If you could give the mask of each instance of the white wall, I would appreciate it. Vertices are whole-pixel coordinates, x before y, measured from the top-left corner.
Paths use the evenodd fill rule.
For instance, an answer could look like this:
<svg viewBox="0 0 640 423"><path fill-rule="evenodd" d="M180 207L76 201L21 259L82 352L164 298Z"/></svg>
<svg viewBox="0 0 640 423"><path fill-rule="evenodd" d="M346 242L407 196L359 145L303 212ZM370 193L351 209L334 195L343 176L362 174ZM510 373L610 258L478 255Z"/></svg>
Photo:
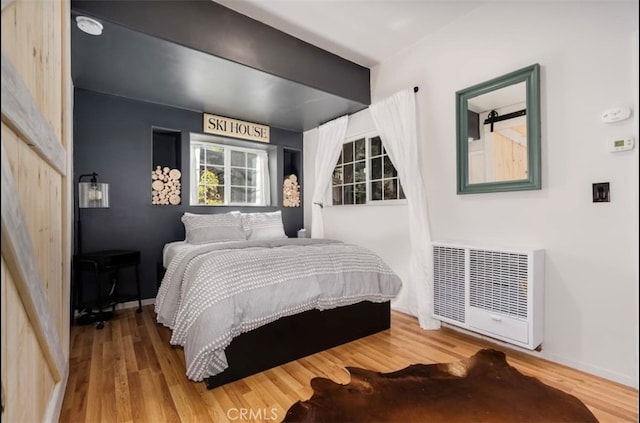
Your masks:
<svg viewBox="0 0 640 423"><path fill-rule="evenodd" d="M638 143L637 117L614 125L601 123L599 116L605 109L619 105L637 108L636 34L638 30L638 2L489 2L429 38L420 41L372 69L372 94L374 102L404 88L419 85L418 104L421 155L433 240L460 240L489 244L546 248L545 295L545 338L540 356L638 388L638 242L635 234L638 229L638 150L613 154L605 151L604 140L633 135ZM542 190L456 196L455 91L535 63L541 64L542 128ZM378 251L403 277L409 243L405 206L325 209L326 236L359 243ZM305 133L305 186L313 185L313 153L317 139L316 130ZM591 183L611 182L611 203L591 203Z"/></svg>

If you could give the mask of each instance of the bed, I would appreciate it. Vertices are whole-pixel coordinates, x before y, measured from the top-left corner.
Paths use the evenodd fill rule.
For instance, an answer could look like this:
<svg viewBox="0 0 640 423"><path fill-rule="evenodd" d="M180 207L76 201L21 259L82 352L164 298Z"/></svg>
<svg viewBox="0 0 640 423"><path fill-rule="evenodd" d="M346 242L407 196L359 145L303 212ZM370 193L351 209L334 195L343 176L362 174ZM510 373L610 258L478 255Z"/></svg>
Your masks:
<svg viewBox="0 0 640 423"><path fill-rule="evenodd" d="M193 226L186 223L187 240L166 245L163 255L167 268L156 298L155 308L158 322L172 329L171 344L184 347L187 378L196 381L205 381L209 389L334 346L390 328L390 300L396 296L402 286L399 278L376 254L362 247L331 240L286 238L279 233L264 232L257 226L247 228L246 216L241 217L242 236L219 235L227 229L215 229L216 236L194 237ZM208 231L200 225L197 232Z"/></svg>

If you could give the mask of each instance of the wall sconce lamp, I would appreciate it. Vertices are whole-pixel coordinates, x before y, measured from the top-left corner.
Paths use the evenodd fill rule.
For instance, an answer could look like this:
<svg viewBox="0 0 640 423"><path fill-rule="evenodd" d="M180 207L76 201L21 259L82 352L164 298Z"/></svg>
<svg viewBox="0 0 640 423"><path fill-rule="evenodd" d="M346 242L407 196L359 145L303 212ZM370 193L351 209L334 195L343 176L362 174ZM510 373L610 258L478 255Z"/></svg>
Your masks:
<svg viewBox="0 0 640 423"><path fill-rule="evenodd" d="M98 175L99 174L95 173L80 175L78 179L78 209L77 232L77 250L78 254L82 254L82 235L81 210L85 208L109 208L109 183L99 183L97 179ZM90 182L82 182L82 180L91 177Z"/></svg>

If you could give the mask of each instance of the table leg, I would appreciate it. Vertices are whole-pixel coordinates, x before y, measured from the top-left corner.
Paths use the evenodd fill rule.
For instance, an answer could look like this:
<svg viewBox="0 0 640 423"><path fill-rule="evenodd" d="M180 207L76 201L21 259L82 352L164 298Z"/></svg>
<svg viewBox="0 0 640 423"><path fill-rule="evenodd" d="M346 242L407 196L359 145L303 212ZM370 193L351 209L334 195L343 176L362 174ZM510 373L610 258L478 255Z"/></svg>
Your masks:
<svg viewBox="0 0 640 423"><path fill-rule="evenodd" d="M141 313L142 312L141 297L140 280L139 275L139 267L136 263L135 267L136 277L136 286L137 290L138 304L139 306L136 312Z"/></svg>
<svg viewBox="0 0 640 423"><path fill-rule="evenodd" d="M95 273L97 290L96 295L97 302L98 308L98 312L97 319L98 317L98 322L96 326L97 329L104 329L104 317L102 307L102 292L101 287L100 274L97 263L93 263Z"/></svg>

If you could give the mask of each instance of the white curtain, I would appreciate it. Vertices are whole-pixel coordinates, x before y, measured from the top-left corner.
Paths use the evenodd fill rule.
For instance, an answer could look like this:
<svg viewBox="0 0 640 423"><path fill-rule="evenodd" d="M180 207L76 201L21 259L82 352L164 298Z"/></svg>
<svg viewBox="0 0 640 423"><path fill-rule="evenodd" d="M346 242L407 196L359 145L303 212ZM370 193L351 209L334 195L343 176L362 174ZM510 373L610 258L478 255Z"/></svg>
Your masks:
<svg viewBox="0 0 640 423"><path fill-rule="evenodd" d="M421 327L427 329L436 329L440 327L440 322L432 318L433 305L432 296L433 284L431 271L432 267L431 240L428 218L427 203L419 162L415 96L412 88L399 92L384 100L373 104L369 107L373 120L387 152L398 173L408 204L411 251L408 275L403 287L408 301L408 311L417 316Z"/></svg>
<svg viewBox="0 0 640 423"><path fill-rule="evenodd" d="M270 177L268 163L268 153L260 151L262 152L256 152L258 160L257 163L258 180L259 182L257 188L256 196L256 200L260 205L271 206Z"/></svg>
<svg viewBox="0 0 640 423"><path fill-rule="evenodd" d="M193 171L189 172L190 176L190 204L198 204L198 194L199 192L198 185L200 178L200 168L199 164L200 152L201 149L199 144L192 143L191 146L190 169Z"/></svg>
<svg viewBox="0 0 640 423"><path fill-rule="evenodd" d="M345 137L348 124L348 116L346 115L324 124L319 127L318 143L315 158L315 182L312 203L312 223L311 234L312 238L324 238L324 230L322 212L323 202L328 188L330 184L333 171L337 163Z"/></svg>

